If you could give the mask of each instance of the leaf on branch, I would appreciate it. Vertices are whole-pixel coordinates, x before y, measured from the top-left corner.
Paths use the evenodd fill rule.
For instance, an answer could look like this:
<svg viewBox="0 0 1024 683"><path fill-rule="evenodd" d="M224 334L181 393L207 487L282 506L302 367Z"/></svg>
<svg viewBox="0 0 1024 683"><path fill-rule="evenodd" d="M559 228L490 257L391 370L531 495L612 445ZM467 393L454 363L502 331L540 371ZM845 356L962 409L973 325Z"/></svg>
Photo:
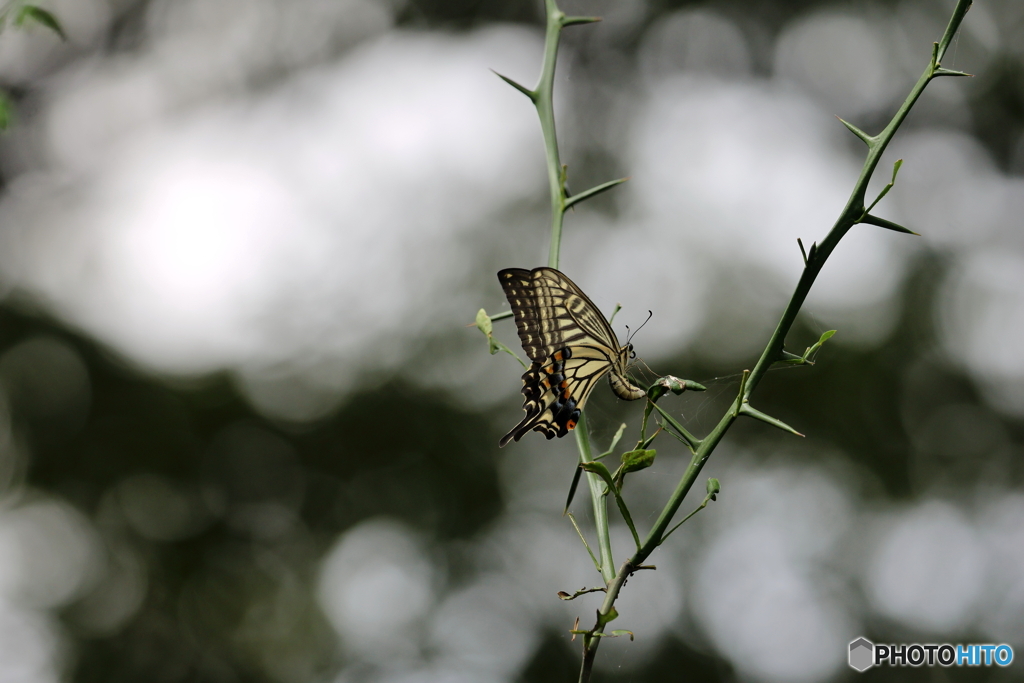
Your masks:
<svg viewBox="0 0 1024 683"><path fill-rule="evenodd" d="M52 30L61 38L61 40L66 42L68 38L62 27L54 15L48 11L35 5L27 4L21 6L16 13L14 21L14 25L18 27L23 27L26 22L34 22Z"/></svg>
<svg viewBox="0 0 1024 683"><path fill-rule="evenodd" d="M619 629L606 634L601 634L607 637L617 637L627 635L629 636L630 641L634 641L634 635L631 631L623 629Z"/></svg>
<svg viewBox="0 0 1024 683"><path fill-rule="evenodd" d="M579 465L575 470L568 494L563 515L567 513L573 499L577 490L578 486L583 470Z"/></svg>
<svg viewBox="0 0 1024 683"><path fill-rule="evenodd" d="M707 494L702 502L698 507L685 517L662 536L658 543L659 546L665 542L669 536L691 518L706 507L710 501L717 501L717 494L722 490L719 481L715 478L709 478L706 487Z"/></svg>
<svg viewBox="0 0 1024 683"><path fill-rule="evenodd" d="M493 329L493 325L490 317L486 313L485 309L481 308L478 312L475 319L475 324L480 331L487 336L491 336Z"/></svg>
<svg viewBox="0 0 1024 683"><path fill-rule="evenodd" d="M527 368L526 363L521 360L516 353L493 336L493 329L492 318L488 316L485 310L481 308L477 313L474 325L484 334L488 341L489 352L492 356L500 351L504 351L517 360L524 369Z"/></svg>
<svg viewBox="0 0 1024 683"><path fill-rule="evenodd" d="M583 588L570 595L569 593L562 591L557 592L559 599L566 601L572 600L582 595L597 592L607 592L607 588L603 587L597 587L593 588Z"/></svg>
<svg viewBox="0 0 1024 683"><path fill-rule="evenodd" d="M622 464L620 471L623 475L627 473L638 471L652 466L656 456L656 450L649 450L639 449L624 453L621 457Z"/></svg>
<svg viewBox="0 0 1024 683"><path fill-rule="evenodd" d="M621 514L629 529L633 537L637 549L641 548L641 544L630 513L617 487L610 471L603 463L595 461L583 462L579 465L587 471L596 474L602 478L608 488L608 490L614 497Z"/></svg>
<svg viewBox="0 0 1024 683"><path fill-rule="evenodd" d="M618 618L619 615L616 609L612 607L607 615L602 615L599 609L597 612L597 620L599 625L603 626Z"/></svg>
<svg viewBox="0 0 1024 683"><path fill-rule="evenodd" d="M614 435L607 450L594 458L594 460L599 460L604 458L613 453L624 432L627 427L626 423L622 423Z"/></svg>
<svg viewBox="0 0 1024 683"><path fill-rule="evenodd" d="M805 363L814 363L809 359L813 355L821 348L824 343L830 339L836 334L837 330L829 330L822 333L818 341L810 347L807 348L801 359Z"/></svg>
<svg viewBox="0 0 1024 683"><path fill-rule="evenodd" d="M601 565L592 551L572 513L566 513L574 527L579 537L583 543L595 566L595 567L600 574L602 570Z"/></svg>
<svg viewBox="0 0 1024 683"><path fill-rule="evenodd" d="M881 200L892 188L895 183L897 174L903 163L903 159L898 159L894 164L891 181L884 187L871 205L863 212L863 216L866 216Z"/></svg>
<svg viewBox="0 0 1024 683"><path fill-rule="evenodd" d="M692 380L684 380L671 375L667 375L656 380L647 390L647 394L652 401L656 401L667 393L670 392L676 395L680 395L687 390L696 391L706 391L706 386Z"/></svg>

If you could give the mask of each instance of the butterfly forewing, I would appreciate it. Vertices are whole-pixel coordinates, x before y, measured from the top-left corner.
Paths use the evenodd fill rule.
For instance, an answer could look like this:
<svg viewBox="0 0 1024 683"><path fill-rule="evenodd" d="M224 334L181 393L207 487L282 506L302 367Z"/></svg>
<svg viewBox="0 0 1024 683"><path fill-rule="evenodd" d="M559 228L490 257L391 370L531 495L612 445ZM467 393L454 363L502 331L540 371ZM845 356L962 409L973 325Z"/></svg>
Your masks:
<svg viewBox="0 0 1024 683"><path fill-rule="evenodd" d="M533 429L550 438L563 436L574 428L587 398L600 377L611 371L613 388L620 397L630 400L644 396L644 391L630 384L625 376L627 349L619 346L613 330L599 310L579 288L561 272L551 268L538 268L533 270L505 269L497 274L512 308L523 347L533 363L522 378L526 417L501 440L501 446Z"/></svg>

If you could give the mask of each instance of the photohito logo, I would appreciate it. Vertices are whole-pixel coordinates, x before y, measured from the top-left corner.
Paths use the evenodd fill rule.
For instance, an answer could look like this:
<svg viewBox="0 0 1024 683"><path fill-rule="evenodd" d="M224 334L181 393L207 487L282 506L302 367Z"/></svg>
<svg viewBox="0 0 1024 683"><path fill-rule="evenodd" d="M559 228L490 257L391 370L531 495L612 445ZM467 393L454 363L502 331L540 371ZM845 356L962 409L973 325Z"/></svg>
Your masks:
<svg viewBox="0 0 1024 683"><path fill-rule="evenodd" d="M873 666L885 664L892 666L926 666L940 665L945 667L954 666L1007 666L1013 662L1013 649L1009 645L981 644L964 645L938 644L875 644L860 636L849 644L849 666L862 673Z"/></svg>

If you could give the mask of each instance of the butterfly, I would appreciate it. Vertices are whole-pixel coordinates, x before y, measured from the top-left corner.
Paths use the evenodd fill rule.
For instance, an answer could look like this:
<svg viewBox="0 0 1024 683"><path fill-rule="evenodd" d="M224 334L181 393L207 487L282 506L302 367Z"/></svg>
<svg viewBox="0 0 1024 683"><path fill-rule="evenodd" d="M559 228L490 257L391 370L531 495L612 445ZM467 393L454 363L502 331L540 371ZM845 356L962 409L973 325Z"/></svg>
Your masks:
<svg viewBox="0 0 1024 683"><path fill-rule="evenodd" d="M646 396L643 390L631 384L626 375L627 364L632 350L632 344L620 346L612 327L597 307L569 278L554 268L541 267L531 270L514 268L498 271L498 278L512 309L524 352L534 362L522 376L525 418L500 440L499 445L504 446L511 440L517 441L529 431L539 431L549 439L563 436L575 428L588 397L599 379L608 372L612 390L622 399L633 400Z"/></svg>

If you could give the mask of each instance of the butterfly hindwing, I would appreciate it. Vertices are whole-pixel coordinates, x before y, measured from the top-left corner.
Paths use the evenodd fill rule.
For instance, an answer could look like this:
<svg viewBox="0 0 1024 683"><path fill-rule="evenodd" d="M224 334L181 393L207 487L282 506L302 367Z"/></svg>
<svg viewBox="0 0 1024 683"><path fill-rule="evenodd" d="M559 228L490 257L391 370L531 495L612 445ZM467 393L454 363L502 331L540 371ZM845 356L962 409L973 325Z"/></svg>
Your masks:
<svg viewBox="0 0 1024 683"><path fill-rule="evenodd" d="M566 347L557 351L544 363L534 362L522 376L525 418L500 440L500 445L504 446L511 440L517 441L529 431L539 431L549 439L563 436L575 428L584 405L597 382L612 367L602 355L593 356L592 350L581 347L582 355L574 357L570 348Z"/></svg>
<svg viewBox="0 0 1024 683"><path fill-rule="evenodd" d="M543 432L548 439L563 436L575 427L587 398L599 379L610 371L614 393L630 401L645 395L642 390L630 384L624 373L629 346L620 348L614 332L600 311L580 289L560 271L550 268L538 268L531 271L523 269L506 269L498 273L499 280L510 303L524 350L534 363L522 374L525 418L499 442L502 446L532 430Z"/></svg>

